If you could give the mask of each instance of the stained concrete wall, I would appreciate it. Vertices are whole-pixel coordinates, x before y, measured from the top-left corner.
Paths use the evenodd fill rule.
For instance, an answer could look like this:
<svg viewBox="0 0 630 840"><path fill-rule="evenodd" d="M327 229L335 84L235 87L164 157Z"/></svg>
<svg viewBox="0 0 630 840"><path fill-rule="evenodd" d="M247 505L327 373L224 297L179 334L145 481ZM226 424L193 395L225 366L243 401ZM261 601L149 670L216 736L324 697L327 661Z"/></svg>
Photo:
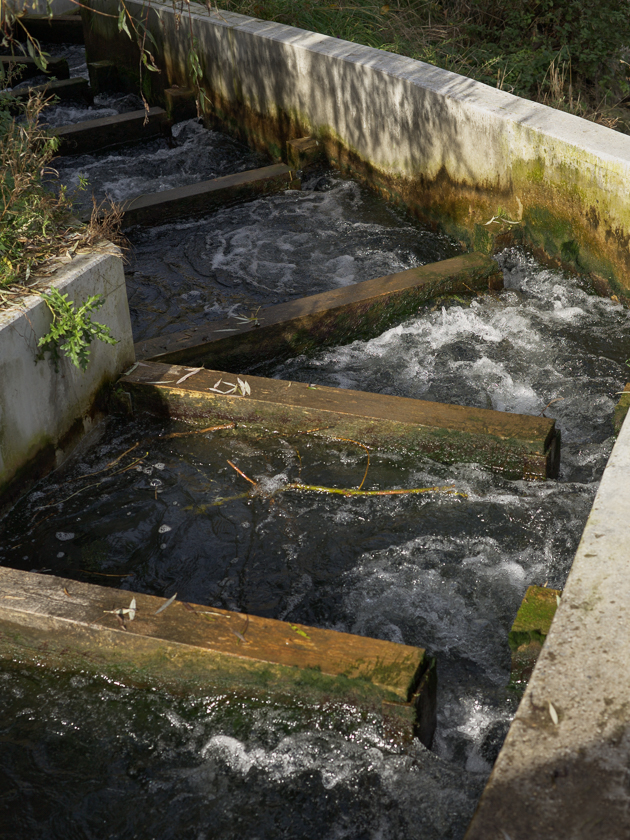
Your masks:
<svg viewBox="0 0 630 840"><path fill-rule="evenodd" d="M487 251L514 234L538 250L540 256L592 274L602 288L630 295L630 137L415 60L298 29L192 4L191 25L200 51L209 116L255 146L265 147L280 159L287 139L312 134L321 139L331 163L366 179L375 188L462 240L468 247ZM162 73L145 73L144 88L153 104L163 104L163 90L173 84L190 86L186 59L189 49L189 24L166 3L153 2L147 23L157 42L155 56ZM88 55L91 60L115 59L129 86L137 84L138 57L132 42L117 30L116 20L83 9ZM486 224L497 212L499 205L518 226ZM113 13L116 0L86 0L91 9ZM142 10L141 0L129 0L128 8L137 15Z"/></svg>
<svg viewBox="0 0 630 840"><path fill-rule="evenodd" d="M0 509L8 504L34 479L63 460L69 448L91 425L90 413L99 391L133 362L134 351L122 261L114 246L105 246L102 250L77 257L53 276L51 284L79 306L95 293L105 295L104 306L93 314L93 320L109 326L118 343L112 346L96 340L91 346L91 356L86 372L79 370L66 357L60 360L58 373L49 358L37 362L38 340L49 331L52 319L49 308L40 297L25 298L23 306L0 313Z"/></svg>

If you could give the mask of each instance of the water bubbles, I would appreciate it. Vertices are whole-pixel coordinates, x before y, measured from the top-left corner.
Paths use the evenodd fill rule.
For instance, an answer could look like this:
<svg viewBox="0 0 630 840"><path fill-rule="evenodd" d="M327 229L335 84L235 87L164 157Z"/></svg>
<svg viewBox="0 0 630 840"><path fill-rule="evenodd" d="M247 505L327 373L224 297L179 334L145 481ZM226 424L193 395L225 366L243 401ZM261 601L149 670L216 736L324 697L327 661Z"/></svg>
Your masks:
<svg viewBox="0 0 630 840"><path fill-rule="evenodd" d="M69 541L75 539L75 534L72 532L66 532L60 531L55 534L57 540L62 541Z"/></svg>
<svg viewBox="0 0 630 840"><path fill-rule="evenodd" d="M166 524L162 524L158 529L158 533L163 534L171 531L172 527Z"/></svg>

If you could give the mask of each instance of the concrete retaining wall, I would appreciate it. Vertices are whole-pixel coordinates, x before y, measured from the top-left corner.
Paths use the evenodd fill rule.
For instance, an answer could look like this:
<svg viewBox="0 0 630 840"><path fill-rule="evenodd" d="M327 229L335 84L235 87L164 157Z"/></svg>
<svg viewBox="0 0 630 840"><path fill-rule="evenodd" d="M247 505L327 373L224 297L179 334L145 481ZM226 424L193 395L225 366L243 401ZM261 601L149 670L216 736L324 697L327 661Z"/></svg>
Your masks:
<svg viewBox="0 0 630 840"><path fill-rule="evenodd" d="M209 116L255 146L269 149L277 159L283 156L287 139L313 134L322 141L330 162L367 180L375 188L462 240L470 249L488 251L514 234L553 262L592 273L602 289L630 295L630 137L415 60L294 28L193 5L192 30L199 44ZM164 89L172 85L190 86L186 60L189 49L189 28L168 3L153 2L147 23L157 42L156 58L162 73L145 73L144 88L152 104L164 104ZM89 60L115 59L127 86L137 85L138 59L134 44L117 30L116 20L83 9ZM113 13L116 0L86 0L91 9ZM501 207L518 226L487 223ZM142 9L141 0L130 0L127 7L138 15Z"/></svg>
<svg viewBox="0 0 630 840"><path fill-rule="evenodd" d="M93 314L93 320L107 325L119 343L113 346L97 341L92 344L90 360L85 374L64 357L60 360L58 373L50 359L36 362L38 340L49 331L52 318L49 308L40 297L26 298L22 307L0 313L0 511L36 478L63 460L69 448L91 425L90 413L99 391L133 362L134 354L124 275L120 255L109 245L108 250L79 256L53 276L52 285L80 306L92 294L104 294L106 301L102 308Z"/></svg>
<svg viewBox="0 0 630 840"><path fill-rule="evenodd" d="M471 840L531 840L535 838L619 840L630 836L630 624L629 614L630 596L630 422L625 421L603 477L552 626L466 839Z"/></svg>

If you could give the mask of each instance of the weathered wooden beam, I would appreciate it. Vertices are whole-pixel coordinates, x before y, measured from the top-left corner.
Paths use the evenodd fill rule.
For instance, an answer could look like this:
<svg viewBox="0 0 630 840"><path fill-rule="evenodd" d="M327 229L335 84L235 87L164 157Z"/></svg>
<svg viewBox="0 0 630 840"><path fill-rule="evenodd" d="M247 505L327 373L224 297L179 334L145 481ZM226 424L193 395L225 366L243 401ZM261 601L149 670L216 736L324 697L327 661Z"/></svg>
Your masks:
<svg viewBox="0 0 630 840"><path fill-rule="evenodd" d="M2 567L0 571L0 656L68 670L102 673L135 686L158 686L177 692L239 691L313 703L343 701L383 713L389 724L409 735L413 730L429 745L435 725L435 675L433 664L423 649L208 607L175 601L165 608L166 599ZM133 619L128 611L133 597L136 603Z"/></svg>
<svg viewBox="0 0 630 840"><path fill-rule="evenodd" d="M367 340L402 320L415 314L420 306L435 297L448 294L467 294L475 290L503 288L503 277L495 261L484 254L470 253L439 262L358 283L264 309L250 323L234 319L138 342L136 346L136 358L175 363L206 364L213 367L241 370L255 362L317 352L322 346L344 344L356 340Z"/></svg>
<svg viewBox="0 0 630 840"><path fill-rule="evenodd" d="M100 60L102 61L90 62L87 64L91 88L96 96L102 93L111 93L121 90L121 83L116 62L111 60Z"/></svg>
<svg viewBox="0 0 630 840"><path fill-rule="evenodd" d="M152 225L175 219L205 214L221 206L288 189L300 189L300 182L291 169L283 164L278 164L267 167L242 172L157 193L141 195L122 203L124 212L123 227L129 227L135 225Z"/></svg>
<svg viewBox="0 0 630 840"><path fill-rule="evenodd" d="M69 67L66 59L60 58L52 58L48 59L46 71L42 71L37 65L34 59L30 57L20 56L0 56L0 61L5 72L11 71L21 64L22 68L20 72L19 81L23 81L33 77L46 74L54 76L58 79L69 79Z"/></svg>
<svg viewBox="0 0 630 840"><path fill-rule="evenodd" d="M615 433L619 434L629 409L630 409L630 383L627 383L624 387L623 392L619 395L620 399L615 407L613 414L613 425Z"/></svg>
<svg viewBox="0 0 630 840"><path fill-rule="evenodd" d="M172 124L189 119L194 118L197 114L195 91L189 88L185 88L174 86L164 90L165 109L170 123Z"/></svg>
<svg viewBox="0 0 630 840"><path fill-rule="evenodd" d="M202 424L234 422L259 434L276 432L287 434L316 430L323 436L352 439L384 450L422 454L442 462L473 462L498 471L510 478L547 478L558 473L559 443L554 420L482 409L250 376L243 377L251 393L220 394L213 390L220 379L219 390L229 390L229 383L238 384L235 374L203 369L188 377L186 368L150 362L141 364L119 380L120 387L131 396L133 408Z"/></svg>
<svg viewBox="0 0 630 840"><path fill-rule="evenodd" d="M5 93L0 93L0 102L4 98L8 103L8 110L12 113L17 113L21 110L14 100L24 102L32 93L41 93L47 96L56 96L59 100L64 101L80 99L90 103L94 100L87 80L80 78L62 80L54 80L42 85L34 85Z"/></svg>
<svg viewBox="0 0 630 840"><path fill-rule="evenodd" d="M82 21L80 15L59 15L51 18L46 15L30 15L21 18L21 22L31 36L45 43L64 44L84 44L84 39Z"/></svg>
<svg viewBox="0 0 630 840"><path fill-rule="evenodd" d="M60 139L58 154L63 155L91 153L100 150L119 147L170 134L166 111L161 108L152 106L147 113L144 109L131 112L104 117L54 128L52 132Z"/></svg>
<svg viewBox="0 0 630 840"><path fill-rule="evenodd" d="M323 144L315 138L308 136L287 141L286 147L287 153L287 164L296 170L304 170L323 162L325 157Z"/></svg>
<svg viewBox="0 0 630 840"><path fill-rule="evenodd" d="M563 591L539 586L529 586L513 623L508 639L512 655L511 684L525 689L549 631Z"/></svg>

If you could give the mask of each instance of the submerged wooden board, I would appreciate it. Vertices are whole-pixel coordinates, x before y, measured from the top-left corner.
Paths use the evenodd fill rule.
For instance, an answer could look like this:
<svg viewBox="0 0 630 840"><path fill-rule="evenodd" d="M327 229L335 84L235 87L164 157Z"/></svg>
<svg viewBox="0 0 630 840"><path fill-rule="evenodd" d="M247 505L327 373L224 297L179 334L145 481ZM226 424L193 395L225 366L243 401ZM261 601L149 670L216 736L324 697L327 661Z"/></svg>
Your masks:
<svg viewBox="0 0 630 840"><path fill-rule="evenodd" d="M627 383L624 387L623 391L619 396L619 400L613 412L613 425L615 434L619 434L628 412L630 408L630 383Z"/></svg>
<svg viewBox="0 0 630 840"><path fill-rule="evenodd" d="M63 155L91 153L95 151L127 145L171 133L167 124L167 114L162 108L152 106L147 113L144 109L54 128L53 132L60 140L58 154Z"/></svg>
<svg viewBox="0 0 630 840"><path fill-rule="evenodd" d="M170 690L206 692L242 690L310 702L347 701L381 712L408 730L414 726L425 742L430 742L435 723L435 678L433 664L423 649L203 606L174 602L158 614L166 599L2 567L0 571L0 657L35 662L42 665L101 673L137 686L162 686ZM135 618L111 612L129 608L133 597L136 601Z"/></svg>
<svg viewBox="0 0 630 840"><path fill-rule="evenodd" d="M128 227L135 225L154 225L175 219L204 214L226 204L253 198L259 195L290 189L300 189L300 182L293 171L283 163L247 171L156 193L141 195L121 203L124 211L123 226Z"/></svg>
<svg viewBox="0 0 630 840"><path fill-rule="evenodd" d="M52 75L59 79L69 79L69 67L66 59L60 58L52 58L48 59L46 71L42 71L37 65L32 57L18 56L0 56L0 61L5 71L8 71L21 64L23 68L18 81L23 81L41 75Z"/></svg>
<svg viewBox="0 0 630 840"><path fill-rule="evenodd" d="M11 92L10 97L23 101L27 99L31 93L42 93L47 96L55 96L62 101L81 99L92 102L92 93L87 80L82 78L70 78L72 79L54 80L42 85L34 85L26 88L22 88ZM5 96L5 94L0 94L0 97Z"/></svg>
<svg viewBox="0 0 630 840"><path fill-rule="evenodd" d="M205 364L240 371L252 363L270 359L279 359L315 351L323 346L341 344L360 339L364 340L380 334L387 328L416 313L420 306L439 295L466 294L479 290L503 288L502 274L493 258L479 253L469 253L454 258L354 284L261 310L254 321L244 323L234 319L138 342L136 348L136 358L175 363Z"/></svg>
<svg viewBox="0 0 630 840"><path fill-rule="evenodd" d="M238 384L236 375L220 371L201 369L187 378L188 368L149 362L142 363L118 381L122 390L130 394L133 408L207 425L231 421L260 433L295 433L317 429L321 435L337 438L349 438L384 450L422 454L442 462L473 462L503 473L510 478L547 478L556 474L559 460L559 443L554 421L550 419L369 393L251 376L242 376L251 391L250 395L220 394L212 390L217 382ZM219 390L228 390L228 384L222 384Z"/></svg>

